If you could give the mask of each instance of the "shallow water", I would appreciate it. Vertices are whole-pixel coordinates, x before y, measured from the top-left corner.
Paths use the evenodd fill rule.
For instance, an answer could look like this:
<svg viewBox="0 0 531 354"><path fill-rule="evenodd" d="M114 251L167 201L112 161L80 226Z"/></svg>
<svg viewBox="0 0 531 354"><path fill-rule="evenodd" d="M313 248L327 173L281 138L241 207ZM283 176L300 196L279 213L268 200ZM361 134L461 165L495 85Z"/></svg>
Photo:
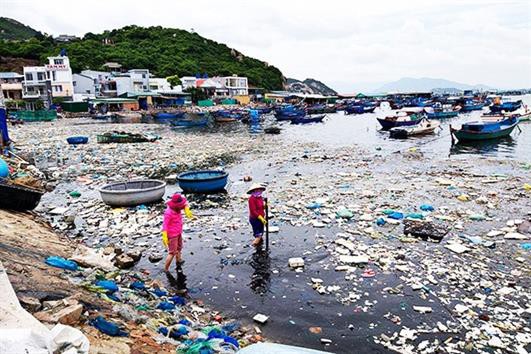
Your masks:
<svg viewBox="0 0 531 354"><path fill-rule="evenodd" d="M436 134L406 139L390 139L388 133L380 130L380 126L375 117L385 116L385 111L381 110L371 114L355 115L345 115L341 112L327 115L325 123L293 126L289 124L284 124L283 136L289 141L317 142L332 147L341 147L355 144L372 151L379 150L383 153L388 153L409 148L415 146L421 146L426 155L434 157L443 157L454 156L466 158L469 154L481 154L491 157L510 158L525 161L531 161L531 122L523 122L519 125L521 132L517 127L509 138L466 144L459 143L452 146L449 126L458 126L465 122L478 120L482 113L488 112L487 107L482 111L477 111L460 115L454 118L440 120L442 129L438 130ZM512 98L516 100L521 99L531 107L531 94Z"/></svg>

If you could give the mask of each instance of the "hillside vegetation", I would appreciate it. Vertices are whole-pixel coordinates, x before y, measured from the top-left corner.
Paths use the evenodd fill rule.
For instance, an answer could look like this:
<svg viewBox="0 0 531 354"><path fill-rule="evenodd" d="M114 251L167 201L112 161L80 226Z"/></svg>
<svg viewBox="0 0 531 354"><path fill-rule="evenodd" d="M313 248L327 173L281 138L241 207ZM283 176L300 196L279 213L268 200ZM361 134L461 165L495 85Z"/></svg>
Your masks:
<svg viewBox="0 0 531 354"><path fill-rule="evenodd" d="M282 89L283 77L279 69L259 60L244 55L224 45L184 30L159 27L150 27L128 26L123 28L105 32L101 34L87 33L82 39L66 43L55 43L51 37L34 38L16 41L0 41L0 54L5 57L46 60L47 56L58 54L62 48L66 49L74 72L78 72L84 69L100 69L105 62L119 62L125 69L146 68L156 76L163 77L175 75L179 76L201 74L228 76L233 74L247 76L251 85L268 89Z"/></svg>
<svg viewBox="0 0 531 354"><path fill-rule="evenodd" d="M10 18L0 17L0 40L25 40L36 37L44 37L41 33L35 30L30 27L26 26L19 22Z"/></svg>

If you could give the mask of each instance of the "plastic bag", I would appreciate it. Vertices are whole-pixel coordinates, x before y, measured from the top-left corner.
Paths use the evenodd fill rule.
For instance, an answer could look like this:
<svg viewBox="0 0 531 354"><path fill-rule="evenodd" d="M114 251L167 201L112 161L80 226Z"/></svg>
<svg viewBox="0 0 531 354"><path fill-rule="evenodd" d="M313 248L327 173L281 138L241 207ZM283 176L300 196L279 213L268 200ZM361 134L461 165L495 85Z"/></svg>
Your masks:
<svg viewBox="0 0 531 354"><path fill-rule="evenodd" d="M99 316L95 319L90 321L90 324L101 332L108 335L113 336L126 336L129 335L116 324L112 322L106 320L101 316Z"/></svg>
<svg viewBox="0 0 531 354"><path fill-rule="evenodd" d="M78 270L78 266L76 262L57 256L49 256L45 261L45 263L51 266L63 269L75 271Z"/></svg>
<svg viewBox="0 0 531 354"><path fill-rule="evenodd" d="M118 291L118 287L116 283L114 281L110 280L100 280L96 282L95 285L106 290L110 293L112 293Z"/></svg>

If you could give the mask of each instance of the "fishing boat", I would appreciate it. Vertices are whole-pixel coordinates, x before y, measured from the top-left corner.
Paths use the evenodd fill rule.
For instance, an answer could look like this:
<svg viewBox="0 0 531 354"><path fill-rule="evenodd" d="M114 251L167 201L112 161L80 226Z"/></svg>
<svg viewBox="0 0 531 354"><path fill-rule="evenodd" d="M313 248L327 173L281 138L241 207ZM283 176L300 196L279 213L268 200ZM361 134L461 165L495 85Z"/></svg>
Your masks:
<svg viewBox="0 0 531 354"><path fill-rule="evenodd" d="M224 190L228 181L228 172L217 170L205 170L203 171L191 171L180 174L177 179L180 188L186 193L212 193L219 192Z"/></svg>
<svg viewBox="0 0 531 354"><path fill-rule="evenodd" d="M33 210L39 203L44 192L44 191L39 190L25 186L0 182L0 208L21 211Z"/></svg>
<svg viewBox="0 0 531 354"><path fill-rule="evenodd" d="M450 124L450 129L453 141L454 137L459 141L465 142L466 141L476 141L500 138L509 136L513 130L519 123L519 119L515 114L514 116L508 117L501 120L489 119L484 118L480 121L474 121L463 124L460 129L454 129Z"/></svg>
<svg viewBox="0 0 531 354"><path fill-rule="evenodd" d="M143 204L152 203L161 200L165 193L166 182L157 180L137 180L133 181L114 183L106 185L99 190L102 199L105 204L112 206L133 206Z"/></svg>
<svg viewBox="0 0 531 354"><path fill-rule="evenodd" d="M323 115L309 116L302 117L298 117L291 119L291 123L294 124L302 124L317 123L322 122L326 115L324 113Z"/></svg>
<svg viewBox="0 0 531 354"><path fill-rule="evenodd" d="M97 143L136 143L153 142L160 139L160 137L155 135L147 134L140 134L124 132L114 131L112 132L108 132L97 136Z"/></svg>
<svg viewBox="0 0 531 354"><path fill-rule="evenodd" d="M376 106L358 105L347 105L344 110L344 114L347 115L353 114L357 114L372 113L376 108Z"/></svg>
<svg viewBox="0 0 531 354"><path fill-rule="evenodd" d="M429 134L433 134L437 128L440 128L440 123L437 121L431 121L427 119L422 119L418 124L410 126L394 127L389 130L391 138L404 139L413 136L425 135Z"/></svg>
<svg viewBox="0 0 531 354"><path fill-rule="evenodd" d="M525 111L522 113L517 113L517 115L519 119L520 122L526 122L531 120L531 110L527 110L529 111Z"/></svg>
<svg viewBox="0 0 531 354"><path fill-rule="evenodd" d="M293 111L275 112L275 116L278 121L287 121L298 118L302 118L306 116L306 112L303 110L295 110Z"/></svg>
<svg viewBox="0 0 531 354"><path fill-rule="evenodd" d="M182 119L171 120L170 123L173 127L180 127L184 128L187 127L202 127L208 125L210 116L207 112L196 112L194 113L185 113Z"/></svg>
<svg viewBox="0 0 531 354"><path fill-rule="evenodd" d="M310 114L320 114L335 113L338 109L334 106L330 106L323 104L316 104L318 105L314 105L307 108L307 113Z"/></svg>
<svg viewBox="0 0 531 354"><path fill-rule="evenodd" d="M437 105L439 106L435 106L432 108L425 108L424 110L426 113L428 119L445 119L457 117L459 113L459 111L461 107L458 106L453 109L452 110L451 105L447 105L443 106L441 105Z"/></svg>
<svg viewBox="0 0 531 354"><path fill-rule="evenodd" d="M469 112L477 110L482 110L484 106L484 104L483 102L479 102L467 101L461 108L461 112Z"/></svg>
<svg viewBox="0 0 531 354"><path fill-rule="evenodd" d="M156 112L154 116L155 120L160 121L169 121L177 119L183 118L185 112L178 111L176 112Z"/></svg>
<svg viewBox="0 0 531 354"><path fill-rule="evenodd" d="M510 101L496 104L489 106L491 112L495 113L504 111L507 112L512 112L517 110L521 108L522 106L522 100L519 100L514 102Z"/></svg>
<svg viewBox="0 0 531 354"><path fill-rule="evenodd" d="M400 115L381 118L376 118L382 127L382 130L388 130L395 127L411 126L419 123L423 117L419 115L414 114L410 115L400 116Z"/></svg>

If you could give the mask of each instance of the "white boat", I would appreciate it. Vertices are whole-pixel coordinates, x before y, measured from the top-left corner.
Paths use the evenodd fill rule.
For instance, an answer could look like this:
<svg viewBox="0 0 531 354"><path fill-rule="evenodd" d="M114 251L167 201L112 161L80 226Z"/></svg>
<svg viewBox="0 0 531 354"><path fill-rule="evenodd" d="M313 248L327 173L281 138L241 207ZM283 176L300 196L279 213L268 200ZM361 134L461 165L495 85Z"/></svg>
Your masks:
<svg viewBox="0 0 531 354"><path fill-rule="evenodd" d="M422 119L419 123L415 125L407 126L394 127L389 130L391 138L400 138L404 139L413 136L432 134L436 129L440 127L440 123L438 121L434 121L426 119Z"/></svg>
<svg viewBox="0 0 531 354"><path fill-rule="evenodd" d="M133 181L114 183L106 185L99 190L102 199L105 204L118 207L127 206L132 206L151 203L161 200L165 193L166 182L157 180L135 180Z"/></svg>

